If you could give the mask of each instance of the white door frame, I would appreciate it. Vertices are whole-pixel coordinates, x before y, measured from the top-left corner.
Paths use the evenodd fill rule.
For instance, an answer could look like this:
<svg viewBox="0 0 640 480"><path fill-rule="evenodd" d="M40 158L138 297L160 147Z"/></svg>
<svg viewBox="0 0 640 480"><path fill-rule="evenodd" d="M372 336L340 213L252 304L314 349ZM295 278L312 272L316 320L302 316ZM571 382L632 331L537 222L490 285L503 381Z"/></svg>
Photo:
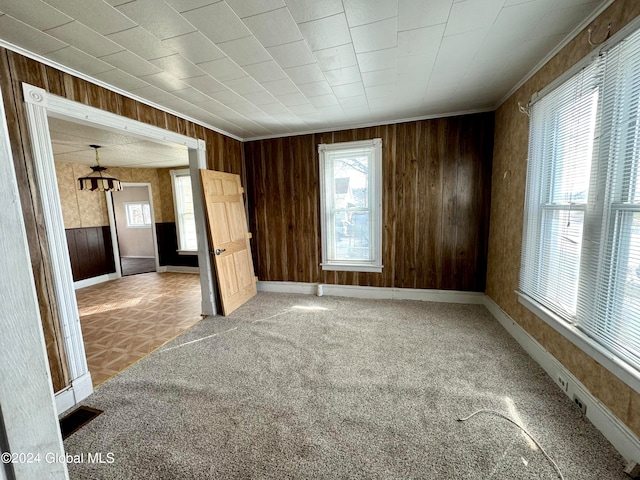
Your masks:
<svg viewBox="0 0 640 480"><path fill-rule="evenodd" d="M0 92L0 206L0 222L3 230L0 236L0 304L6 306L0 321L0 396L0 426L3 446L13 453L28 453L34 457L40 456L41 462L4 464L0 461L0 477L21 480L44 478L52 480L69 480L65 462L48 462L44 460L46 455L63 455L64 449L57 419L57 412L38 303L29 253L28 244L2 97Z"/></svg>
<svg viewBox="0 0 640 480"><path fill-rule="evenodd" d="M213 280L204 212L198 170L206 168L206 145L204 141L185 136L51 94L40 88L23 83L23 90L39 195L41 200L45 228L52 271L54 293L70 378L70 385L55 395L59 412L66 410L91 394L93 390L90 374L88 370L74 288L54 163L48 120L49 116L108 130L126 135L162 143L178 144L188 146L198 241L198 254L202 295L202 314L215 316L215 284Z"/></svg>
<svg viewBox="0 0 640 480"><path fill-rule="evenodd" d="M105 191L106 197L110 230L113 247L114 259L116 266L116 273L118 279L122 276L120 265L119 243L117 236L117 225L115 221L115 216L113 208L113 198L112 191ZM150 183L134 182L122 182L123 188L132 187L147 187L151 218L151 229L153 240L155 263L156 272L160 272L159 258L159 254L157 238L153 198L152 193L152 187Z"/></svg>

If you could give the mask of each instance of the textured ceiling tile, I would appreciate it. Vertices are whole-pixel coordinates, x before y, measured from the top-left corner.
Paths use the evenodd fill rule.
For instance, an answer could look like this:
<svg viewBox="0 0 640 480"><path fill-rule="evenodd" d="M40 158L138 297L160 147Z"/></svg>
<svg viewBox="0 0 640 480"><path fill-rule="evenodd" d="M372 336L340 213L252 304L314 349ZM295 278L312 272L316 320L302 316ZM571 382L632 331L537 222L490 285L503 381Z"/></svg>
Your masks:
<svg viewBox="0 0 640 480"><path fill-rule="evenodd" d="M162 70L157 66L128 51L122 51L100 58L104 61L124 71L137 77L161 72Z"/></svg>
<svg viewBox="0 0 640 480"><path fill-rule="evenodd" d="M78 48L93 56L99 57L117 52L123 50L123 47L78 22L74 21L64 25L50 29L46 32L62 41Z"/></svg>
<svg viewBox="0 0 640 480"><path fill-rule="evenodd" d="M333 89L334 94L340 99L341 103L343 98L362 96L366 94L362 82L358 82L354 83L334 86Z"/></svg>
<svg viewBox="0 0 640 480"><path fill-rule="evenodd" d="M69 16L91 28L99 33L105 35L134 27L136 24L115 8L100 0L46 0L48 3Z"/></svg>
<svg viewBox="0 0 640 480"><path fill-rule="evenodd" d="M222 82L242 77L246 75L244 71L232 61L228 58L222 58L214 61L197 64L201 69L208 73L217 80Z"/></svg>
<svg viewBox="0 0 640 480"><path fill-rule="evenodd" d="M292 112L297 115L302 115L311 113L316 112L316 108L310 103L305 103L303 104L290 106L289 109Z"/></svg>
<svg viewBox="0 0 640 480"><path fill-rule="evenodd" d="M158 73L141 77L141 79L149 83L167 91L172 92L176 90L180 90L186 88L187 85L180 80L173 76L165 72L160 72L162 73Z"/></svg>
<svg viewBox="0 0 640 480"><path fill-rule="evenodd" d="M304 40L274 47L269 47L267 50L282 68L286 68L314 63L315 63L315 58Z"/></svg>
<svg viewBox="0 0 640 480"><path fill-rule="evenodd" d="M147 60L167 56L177 52L172 48L141 27L135 27L126 30L108 35L108 38L139 56Z"/></svg>
<svg viewBox="0 0 640 480"><path fill-rule="evenodd" d="M383 70L374 72L368 72L362 73L362 80L365 87L369 87L381 85L387 85L395 83L396 69L387 69Z"/></svg>
<svg viewBox="0 0 640 480"><path fill-rule="evenodd" d="M308 103L307 98L303 95L300 92L280 95L277 95L278 100L285 106L292 106L304 104Z"/></svg>
<svg viewBox="0 0 640 480"><path fill-rule="evenodd" d="M353 39L354 49L358 53L391 48L397 46L397 18L393 18L357 27L351 29L351 35Z"/></svg>
<svg viewBox="0 0 640 480"><path fill-rule="evenodd" d="M352 27L375 22L397 16L398 14L398 0L343 0L344 8L349 26Z"/></svg>
<svg viewBox="0 0 640 480"><path fill-rule="evenodd" d="M200 32L192 32L187 34L167 39L162 41L162 45L167 47L179 53L184 57L194 63L201 63L218 59L225 56L224 52ZM152 58L156 58L167 55L157 55Z"/></svg>
<svg viewBox="0 0 640 480"><path fill-rule="evenodd" d="M337 15L299 24L299 27L307 41L313 50L319 50L341 45L351 42L351 37L345 15L341 13Z"/></svg>
<svg viewBox="0 0 640 480"><path fill-rule="evenodd" d="M337 99L333 93L330 94L317 96L309 98L309 102L315 107L318 108L322 107L340 105Z"/></svg>
<svg viewBox="0 0 640 480"><path fill-rule="evenodd" d="M100 73L94 75L96 78L116 87L124 90L129 91L145 87L147 83L130 74L118 69L113 69L108 71Z"/></svg>
<svg viewBox="0 0 640 480"><path fill-rule="evenodd" d="M328 82L331 86L342 85L361 81L361 76L360 71L357 66L352 66L345 68L334 70L324 72L326 78Z"/></svg>
<svg viewBox="0 0 640 480"><path fill-rule="evenodd" d="M502 0L466 0L466 1L453 4L447 23L445 35L449 36L490 27L496 19L502 7Z"/></svg>
<svg viewBox="0 0 640 480"><path fill-rule="evenodd" d="M289 110L285 106L278 102L278 103L265 104L260 106L261 109L265 112L271 115L288 112Z"/></svg>
<svg viewBox="0 0 640 480"><path fill-rule="evenodd" d="M356 65L357 61L354 49L352 43L347 44L322 50L318 50L313 52L322 70L334 70L340 68Z"/></svg>
<svg viewBox="0 0 640 480"><path fill-rule="evenodd" d="M42 30L46 30L72 21L73 19L56 9L41 0L22 0L17 2L4 1L0 2L0 8L2 12L30 25L35 28Z"/></svg>
<svg viewBox="0 0 640 480"><path fill-rule="evenodd" d="M252 36L242 38L218 44L219 48L240 66L268 61L272 58L262 45Z"/></svg>
<svg viewBox="0 0 640 480"><path fill-rule="evenodd" d="M249 1L245 0L226 0L229 5L240 18L248 17L281 8L285 6L284 0L253 0Z"/></svg>
<svg viewBox="0 0 640 480"><path fill-rule="evenodd" d="M112 66L98 59L83 52L72 46L69 46L51 53L47 56L51 59L85 74L92 75L114 69Z"/></svg>
<svg viewBox="0 0 640 480"><path fill-rule="evenodd" d="M325 79L323 74L318 65L314 63L312 64L296 67L285 69L285 71L290 78L297 84L309 83L312 82L321 81Z"/></svg>
<svg viewBox="0 0 640 480"><path fill-rule="evenodd" d="M277 100L274 96L269 93L265 91L259 91L261 92L252 93L243 95L247 100L254 104L259 106L271 104L277 102Z"/></svg>
<svg viewBox="0 0 640 480"><path fill-rule="evenodd" d="M263 87L271 93L276 96L285 94L289 94L299 92L297 86L289 79L283 79L279 80L270 82L264 82Z"/></svg>
<svg viewBox="0 0 640 480"><path fill-rule="evenodd" d="M211 98L195 89L190 87L187 88L171 92L178 97L186 101L193 103L200 103L211 100Z"/></svg>
<svg viewBox="0 0 640 480"><path fill-rule="evenodd" d="M232 80L225 82L226 86L237 93L243 95L260 92L264 91L261 85L252 78L247 76L242 78Z"/></svg>
<svg viewBox="0 0 640 480"><path fill-rule="evenodd" d="M295 20L299 23L326 17L340 13L344 11L342 1L340 0L325 0L321 1L315 0L286 0L286 3L292 14Z"/></svg>
<svg viewBox="0 0 640 480"><path fill-rule="evenodd" d="M398 40L398 55L401 56L413 55L426 52L438 51L443 36L446 24L440 24L432 26L420 28L412 30L398 32L397 36Z"/></svg>
<svg viewBox="0 0 640 480"><path fill-rule="evenodd" d="M244 66L244 70L256 80L261 83L287 78L286 74L279 64L272 60L271 61Z"/></svg>
<svg viewBox="0 0 640 480"><path fill-rule="evenodd" d="M50 52L64 48L67 44L20 21L8 15L2 15L0 18L0 34L3 39L39 54L46 54Z"/></svg>
<svg viewBox="0 0 640 480"><path fill-rule="evenodd" d="M367 98L364 93L358 96L352 97L339 97L339 101L343 108L360 107L368 105Z"/></svg>
<svg viewBox="0 0 640 480"><path fill-rule="evenodd" d="M326 80L316 82L300 84L298 84L298 87L303 94L307 97L319 96L320 95L332 94L334 92Z"/></svg>
<svg viewBox="0 0 640 480"><path fill-rule="evenodd" d="M246 18L245 17L244 22L258 40L266 47L280 45L297 41L303 38L295 21L286 7L276 10Z"/></svg>
<svg viewBox="0 0 640 480"><path fill-rule="evenodd" d="M398 0L398 30L408 30L437 24L446 23L449 17L450 11L453 4L453 0Z"/></svg>
<svg viewBox="0 0 640 480"><path fill-rule="evenodd" d="M204 75L196 77L182 79L183 82L191 86L204 93L206 93L223 90L226 88L223 84L214 79L208 75Z"/></svg>
<svg viewBox="0 0 640 480"><path fill-rule="evenodd" d="M149 61L159 67L164 71L180 79L200 76L204 74L204 72L194 64L187 60L179 54L176 54L169 56Z"/></svg>
<svg viewBox="0 0 640 480"><path fill-rule="evenodd" d="M218 2L222 0L163 0L168 4L177 11L181 13L187 11L202 7L208 5ZM121 4L131 0L122 1L124 0L117 0Z"/></svg>
<svg viewBox="0 0 640 480"><path fill-rule="evenodd" d="M163 2L159 2L156 0L136 0L127 4L119 5L118 9L127 16L159 38L163 39L185 34L195 30L195 28L184 19L180 14Z"/></svg>
<svg viewBox="0 0 640 480"><path fill-rule="evenodd" d="M358 64L361 72L367 72L392 68L395 66L397 58L397 48L392 48L357 54Z"/></svg>
<svg viewBox="0 0 640 480"><path fill-rule="evenodd" d="M216 43L228 41L249 36L251 33L230 7L224 2L220 2L187 12L182 15L207 37Z"/></svg>
<svg viewBox="0 0 640 480"><path fill-rule="evenodd" d="M232 104L246 101L242 96L228 89L216 92L211 92L209 95L216 100L226 105L234 105Z"/></svg>

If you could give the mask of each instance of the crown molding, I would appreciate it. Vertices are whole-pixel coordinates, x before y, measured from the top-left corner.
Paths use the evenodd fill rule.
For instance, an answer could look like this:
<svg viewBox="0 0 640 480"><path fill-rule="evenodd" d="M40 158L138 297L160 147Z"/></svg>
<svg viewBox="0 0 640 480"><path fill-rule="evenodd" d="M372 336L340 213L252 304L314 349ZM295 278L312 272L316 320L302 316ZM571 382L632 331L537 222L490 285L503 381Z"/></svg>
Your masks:
<svg viewBox="0 0 640 480"><path fill-rule="evenodd" d="M31 59L81 79L112 91L121 95L175 116L226 136L241 142L245 142L243 138L201 121L138 96L132 93L112 85L47 58L41 55L29 51L4 40L0 39L0 46Z"/></svg>

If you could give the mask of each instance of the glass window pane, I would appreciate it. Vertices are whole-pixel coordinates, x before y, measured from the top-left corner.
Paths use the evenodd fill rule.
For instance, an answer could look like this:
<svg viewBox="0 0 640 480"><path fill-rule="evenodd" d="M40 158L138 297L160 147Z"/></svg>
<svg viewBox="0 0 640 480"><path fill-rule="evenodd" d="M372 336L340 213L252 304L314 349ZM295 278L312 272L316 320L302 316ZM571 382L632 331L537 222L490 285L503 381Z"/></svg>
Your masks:
<svg viewBox="0 0 640 480"><path fill-rule="evenodd" d="M570 203L586 204L590 178L598 97L598 91L595 90L563 106L557 115L557 123L552 124L553 131L552 136L555 140L551 179L549 203L557 204Z"/></svg>
<svg viewBox="0 0 640 480"><path fill-rule="evenodd" d="M579 268L584 214L580 211L555 210L543 210L540 261L540 285L542 295L552 304L571 316L575 315L576 311Z"/></svg>

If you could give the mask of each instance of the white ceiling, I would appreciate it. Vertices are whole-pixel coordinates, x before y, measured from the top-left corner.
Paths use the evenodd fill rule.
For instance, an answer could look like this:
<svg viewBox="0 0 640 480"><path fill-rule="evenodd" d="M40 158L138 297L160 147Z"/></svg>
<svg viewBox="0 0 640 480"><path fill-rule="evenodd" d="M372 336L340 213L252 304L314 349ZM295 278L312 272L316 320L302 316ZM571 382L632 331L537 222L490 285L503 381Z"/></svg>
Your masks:
<svg viewBox="0 0 640 480"><path fill-rule="evenodd" d="M0 0L0 39L157 104L244 139L479 110L491 109L538 63L607 0L164 0Z"/></svg>
<svg viewBox="0 0 640 480"><path fill-rule="evenodd" d="M88 145L100 145L99 156L101 165L107 167L163 168L185 166L189 164L187 147L178 145L169 145L143 140L102 129L92 127L55 118L49 117L49 127L55 161L76 163L90 165L95 165L95 150Z"/></svg>

